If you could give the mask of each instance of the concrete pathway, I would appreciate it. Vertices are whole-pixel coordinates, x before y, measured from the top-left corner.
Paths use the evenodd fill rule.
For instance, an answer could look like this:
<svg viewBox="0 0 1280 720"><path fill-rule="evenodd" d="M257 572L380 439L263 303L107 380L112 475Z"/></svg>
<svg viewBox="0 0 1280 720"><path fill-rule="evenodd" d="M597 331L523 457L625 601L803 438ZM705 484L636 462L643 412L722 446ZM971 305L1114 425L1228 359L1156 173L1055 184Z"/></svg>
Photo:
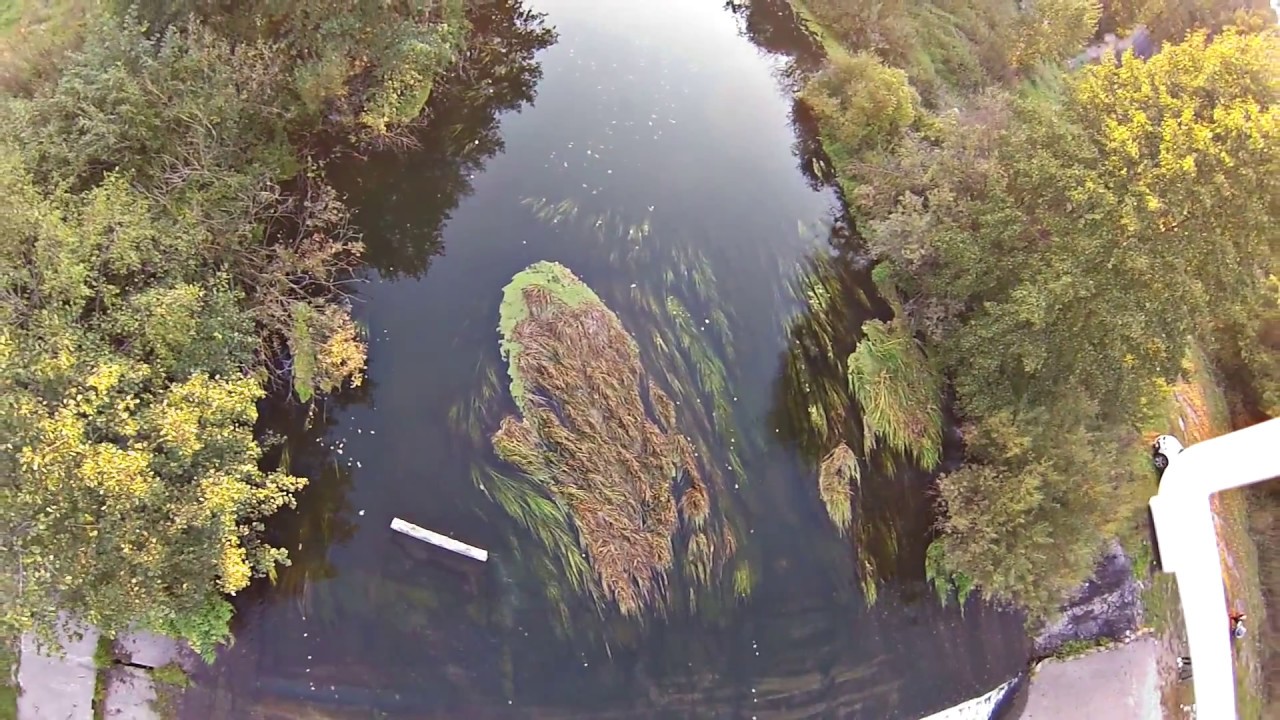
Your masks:
<svg viewBox="0 0 1280 720"><path fill-rule="evenodd" d="M21 690L18 702L18 720L93 720L93 699L96 677L95 655L99 634L96 628L81 625L77 630L82 633L78 639L64 634L61 639L65 655L59 657L56 652L42 652L34 637L29 634L22 639L18 680Z"/></svg>
<svg viewBox="0 0 1280 720"><path fill-rule="evenodd" d="M171 638L146 631L134 631L118 637L115 646L116 652L124 661L132 665L148 668L159 668L171 664L176 664L188 673L193 672L200 663L199 657L183 644Z"/></svg>
<svg viewBox="0 0 1280 720"><path fill-rule="evenodd" d="M103 717L110 720L162 720L152 705L157 697L155 687L150 674L145 670L128 666L118 665L109 672Z"/></svg>
<svg viewBox="0 0 1280 720"><path fill-rule="evenodd" d="M1092 720L1160 720L1162 716L1158 666L1160 648L1158 639L1148 635L1124 645L1065 660L1047 660L1039 665L1030 681L1028 702L1021 716L1022 720L1060 720L1064 718L1088 718Z"/></svg>
<svg viewBox="0 0 1280 720"><path fill-rule="evenodd" d="M23 637L18 676L21 692L18 703L18 720L94 720L93 703L97 671L95 655L100 633L93 627L77 626L81 636L77 639L66 634L60 635L64 654L42 652L32 635ZM200 661L192 651L172 639L146 632L134 632L120 636L113 645L116 655L124 664L116 663L107 670L103 717L115 720L161 720L153 707L158 695L149 669L176 664L190 673Z"/></svg>

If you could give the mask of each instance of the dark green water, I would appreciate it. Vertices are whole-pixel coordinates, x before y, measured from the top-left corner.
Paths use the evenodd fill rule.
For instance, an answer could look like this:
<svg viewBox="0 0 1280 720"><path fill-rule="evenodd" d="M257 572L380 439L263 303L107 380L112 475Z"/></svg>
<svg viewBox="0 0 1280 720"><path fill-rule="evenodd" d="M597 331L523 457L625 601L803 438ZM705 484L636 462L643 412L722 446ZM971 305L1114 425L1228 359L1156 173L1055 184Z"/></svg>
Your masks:
<svg viewBox="0 0 1280 720"><path fill-rule="evenodd" d="M381 151L345 163L338 174L368 246L369 283L360 287L357 310L370 338L368 381L325 405L310 422L277 409L267 422L289 437L286 461L313 484L269 531L295 558L274 583L261 582L237 599L236 641L188 694L182 715L193 718L764 717L919 717L985 692L1023 669L1027 651L1020 617L978 604L942 607L924 582L923 555L932 519L927 475L874 462L864 473L859 508L870 533L857 543L840 537L821 504L804 424L796 420L797 382L784 374L789 325L803 308L789 289L800 268L819 256L830 258L842 282L838 325L853 330L882 306L861 294L869 285L834 194L813 175L815 142L794 108L789 89L814 50L782 2L733 7L710 0L543 0L530 4L494 2L473 16L477 36L464 74L437 92L420 148ZM679 602L667 616L623 621L566 592L561 613L546 591L563 585L543 567L538 542L471 482L471 467L495 461L450 420L450 408L473 401L493 368L500 380L484 433L509 409L495 331L502 288L515 272L540 259L564 263L590 285L636 335L647 323L635 289L660 285L681 296L698 294L665 273L708 278L732 335L732 358L722 351L736 433L719 428L714 461L727 465L719 499L738 531L738 554L753 579L747 597L712 591L692 610ZM387 525L396 516L492 551L489 567L452 559L394 535ZM877 563L878 601L868 608L856 569L870 556ZM729 447L739 450L743 473L727 468Z"/></svg>

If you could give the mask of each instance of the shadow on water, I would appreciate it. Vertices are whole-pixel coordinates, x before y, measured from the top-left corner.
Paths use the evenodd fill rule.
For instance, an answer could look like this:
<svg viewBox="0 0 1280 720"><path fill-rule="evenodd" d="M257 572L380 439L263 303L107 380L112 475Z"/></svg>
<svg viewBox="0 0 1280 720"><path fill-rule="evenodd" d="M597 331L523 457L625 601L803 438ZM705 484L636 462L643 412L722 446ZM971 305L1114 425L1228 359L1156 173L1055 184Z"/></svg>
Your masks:
<svg viewBox="0 0 1280 720"><path fill-rule="evenodd" d="M539 0L535 8L506 0L477 3L471 14L476 36L459 76L436 91L418 149L353 158L336 172L365 236L371 277L358 310L370 336L369 383L306 416L295 409L267 409L263 422L288 438L286 464L312 481L295 510L274 518L268 534L294 557L294 565L237 598L236 640L184 698L184 718L789 717L914 718L987 691L1020 671L1027 653L1020 617L970 601L965 608L941 607L923 583L923 554L932 522L929 478L897 458L871 453L862 474L858 532L841 536L819 500L815 465L837 437L861 448L860 428L841 365L866 318L884 316L838 202L823 178L820 145L790 91L813 66L816 46L784 2ZM642 365L683 403L680 424L719 476L716 494L749 576L743 581L734 565L693 603L674 603L666 614L627 619L580 592L544 540L495 501L472 471L509 470L494 458L487 437L513 408L495 331L502 288L515 273L539 259L564 263L600 296L640 345ZM386 525L396 515L492 551L483 567L394 536ZM828 295L819 306L806 293L816 287ZM879 601L866 603L870 576Z"/></svg>
<svg viewBox="0 0 1280 720"><path fill-rule="evenodd" d="M366 243L365 264L387 279L424 277L434 257L444 252L443 230L460 201L474 193L474 177L483 172L485 163L505 149L498 122L502 115L532 105L542 70L534 55L556 42L554 30L519 0L480 0L472 2L467 16L473 33L455 71L434 88L425 121L415 134L417 145L407 151L391 148L371 151L356 161L339 167L334 179L355 212ZM365 167L376 167L405 181L389 190L386 183L367 176Z"/></svg>

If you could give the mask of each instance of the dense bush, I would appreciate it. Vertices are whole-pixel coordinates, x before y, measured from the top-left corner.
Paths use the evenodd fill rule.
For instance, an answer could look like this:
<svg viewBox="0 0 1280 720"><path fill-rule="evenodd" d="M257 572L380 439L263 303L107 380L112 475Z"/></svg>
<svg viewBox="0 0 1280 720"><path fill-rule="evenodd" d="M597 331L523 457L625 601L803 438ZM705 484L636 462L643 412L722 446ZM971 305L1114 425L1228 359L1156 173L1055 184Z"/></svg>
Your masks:
<svg viewBox="0 0 1280 720"><path fill-rule="evenodd" d="M4 630L49 629L62 609L113 632L138 622L185 637L204 652L226 636L230 608L221 598L287 561L285 552L261 542L262 519L291 502L303 479L259 469L263 449L254 434L258 402L273 387L306 399L360 381L366 349L341 292L361 249L347 231L347 213L307 149L321 127L368 140L415 118L461 37L457 6L264 3L223 13L215 2L153 6L150 26L134 14L92 14L82 19L88 29L47 75L31 76L0 102L0 446L0 625Z"/></svg>
<svg viewBox="0 0 1280 720"><path fill-rule="evenodd" d="M1019 4L1008 0L938 0L914 3L897 0L804 0L804 4L825 28L851 50L874 54L891 67L905 70L913 86L930 104L1001 81L1040 62L1062 59L1078 52L1093 31L1100 11L1096 0L1041 0L1019 10Z"/></svg>
<svg viewBox="0 0 1280 720"><path fill-rule="evenodd" d="M1090 573L1102 541L1134 512L1122 489L1133 466L1122 447L1162 400L1161 388L1177 376L1194 337L1230 349L1262 405L1275 395L1275 279L1280 240L1280 78L1273 69L1280 56L1280 40L1273 31L1249 34L1228 30L1211 39L1195 32L1184 43L1167 45L1147 62L1132 56L1083 68L1067 77L1039 73L1035 81L972 92L941 115L919 110L908 126L888 112L882 125L858 121L868 105L825 93L857 94L867 84L833 83L830 69L806 90L833 158L844 158L850 143L876 151L835 164L863 236L882 265L875 275L904 295L899 309L951 381L965 430L967 464L939 481L943 513L932 573L945 586L947 573L978 586L990 598L1016 603L1044 616ZM1055 25L1079 39L1097 16L1085 3L1036 3L1048 27L1025 18L1007 61L1023 66L1070 55L1072 45L1050 31Z"/></svg>
<svg viewBox="0 0 1280 720"><path fill-rule="evenodd" d="M865 161L868 154L889 147L912 124L918 99L903 72L885 65L872 54L859 53L854 55L833 58L828 66L805 85L801 97L819 120L825 147L839 169L854 161Z"/></svg>

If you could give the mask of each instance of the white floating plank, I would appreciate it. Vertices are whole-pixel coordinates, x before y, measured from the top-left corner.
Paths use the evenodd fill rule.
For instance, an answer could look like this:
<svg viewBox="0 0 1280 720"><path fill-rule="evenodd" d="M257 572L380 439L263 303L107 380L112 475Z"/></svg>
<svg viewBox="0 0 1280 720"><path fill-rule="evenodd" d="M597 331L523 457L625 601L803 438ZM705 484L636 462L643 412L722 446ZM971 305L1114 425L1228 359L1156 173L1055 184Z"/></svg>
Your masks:
<svg viewBox="0 0 1280 720"><path fill-rule="evenodd" d="M422 541L483 562L487 562L488 552L418 526L398 518L393 518L390 526L393 530Z"/></svg>

